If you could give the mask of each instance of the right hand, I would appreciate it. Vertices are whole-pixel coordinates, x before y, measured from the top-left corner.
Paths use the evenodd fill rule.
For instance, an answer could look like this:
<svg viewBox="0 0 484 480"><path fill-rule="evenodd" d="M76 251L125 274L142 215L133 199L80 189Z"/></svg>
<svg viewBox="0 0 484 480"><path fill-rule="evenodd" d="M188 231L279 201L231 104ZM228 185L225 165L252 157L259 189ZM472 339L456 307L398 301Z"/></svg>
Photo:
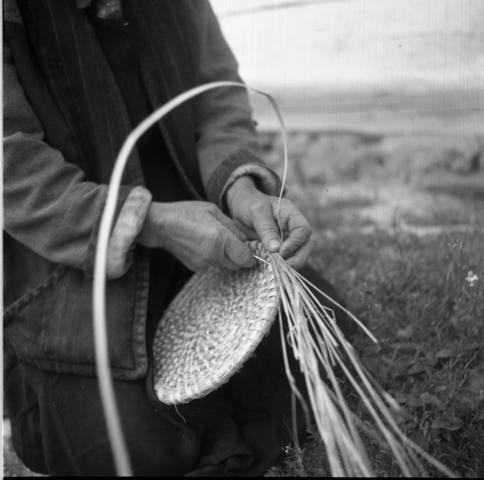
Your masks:
<svg viewBox="0 0 484 480"><path fill-rule="evenodd" d="M212 265L217 265L233 270L253 267L256 262L250 249L244 242L247 238L235 225L231 219L224 215L218 207L212 203L199 201L186 201L169 203L152 202L150 206L142 229L136 241L148 248L163 248L169 251L189 269L193 271L203 270Z"/></svg>

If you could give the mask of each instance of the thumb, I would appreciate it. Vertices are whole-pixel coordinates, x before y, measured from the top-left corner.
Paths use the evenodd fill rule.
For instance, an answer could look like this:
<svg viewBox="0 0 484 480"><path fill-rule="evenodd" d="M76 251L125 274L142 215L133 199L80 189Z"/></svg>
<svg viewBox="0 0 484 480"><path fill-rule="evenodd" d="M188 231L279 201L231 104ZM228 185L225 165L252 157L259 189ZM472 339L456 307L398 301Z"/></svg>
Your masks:
<svg viewBox="0 0 484 480"><path fill-rule="evenodd" d="M247 240L247 236L242 230L238 228L234 221L227 216L223 214L220 210L215 210L215 216L218 221L235 235L239 239L243 241Z"/></svg>
<svg viewBox="0 0 484 480"><path fill-rule="evenodd" d="M253 267L256 263L252 252L249 247L228 230L225 230L223 240L223 250L224 259L223 264L230 267L230 264L239 268L242 267L248 268Z"/></svg>
<svg viewBox="0 0 484 480"><path fill-rule="evenodd" d="M272 205L270 201L265 201L260 203L258 207L253 212L253 216L252 221L254 228L259 236L264 247L271 252L277 252L281 245L280 232L275 220Z"/></svg>

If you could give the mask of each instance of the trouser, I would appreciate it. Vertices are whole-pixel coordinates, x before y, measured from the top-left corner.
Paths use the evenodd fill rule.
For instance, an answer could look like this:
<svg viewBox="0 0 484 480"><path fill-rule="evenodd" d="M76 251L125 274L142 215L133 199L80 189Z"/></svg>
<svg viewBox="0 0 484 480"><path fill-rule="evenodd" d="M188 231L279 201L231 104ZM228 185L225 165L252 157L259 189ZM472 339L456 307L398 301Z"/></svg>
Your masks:
<svg viewBox="0 0 484 480"><path fill-rule="evenodd" d="M114 381L114 389L132 466L135 475L260 475L280 458L283 447L293 440L291 412L291 394L284 369L277 321L253 356L228 383L206 397L175 408L158 402L151 393L151 386L145 380L133 381ZM14 361L5 372L6 403L12 425L12 437L14 448L27 467L37 472L53 475L111 475L115 473L102 411L96 378L53 373L45 371ZM303 274L334 298L337 293L313 271L308 269ZM304 380L291 356L292 371L300 388L304 391ZM298 409L298 426L303 427L303 417ZM349 334L347 323L343 320L343 328ZM342 314L336 310L337 319L342 319Z"/></svg>
<svg viewBox="0 0 484 480"><path fill-rule="evenodd" d="M276 350L280 343L278 331L275 327L264 341L265 351L258 353L225 385L203 398L175 408L158 402L148 394L150 390L145 381L114 381L114 390L130 457L135 475L254 475L262 473L279 459L282 453L281 448L292 441L291 423L290 392L282 368L282 358ZM54 475L110 475L115 474L102 411L96 378L53 373L18 363L5 375L8 409L12 425L12 437L14 448L27 467L34 471ZM302 416L299 427L303 427Z"/></svg>

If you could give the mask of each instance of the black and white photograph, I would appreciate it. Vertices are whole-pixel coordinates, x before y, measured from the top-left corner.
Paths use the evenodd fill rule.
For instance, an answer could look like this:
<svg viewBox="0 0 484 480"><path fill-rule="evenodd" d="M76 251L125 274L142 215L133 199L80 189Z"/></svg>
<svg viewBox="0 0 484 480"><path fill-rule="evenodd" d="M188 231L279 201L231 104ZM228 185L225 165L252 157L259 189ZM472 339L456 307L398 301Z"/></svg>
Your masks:
<svg viewBox="0 0 484 480"><path fill-rule="evenodd" d="M484 478L484 0L2 0L2 201L2 469L4 477L78 476L329 477Z"/></svg>

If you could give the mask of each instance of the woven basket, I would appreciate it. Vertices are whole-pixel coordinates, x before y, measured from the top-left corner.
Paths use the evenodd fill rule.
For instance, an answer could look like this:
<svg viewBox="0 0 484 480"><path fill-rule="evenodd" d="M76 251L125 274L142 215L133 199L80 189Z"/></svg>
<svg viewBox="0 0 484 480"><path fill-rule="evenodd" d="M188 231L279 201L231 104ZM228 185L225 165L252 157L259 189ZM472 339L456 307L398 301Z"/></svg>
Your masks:
<svg viewBox="0 0 484 480"><path fill-rule="evenodd" d="M230 379L251 355L269 330L276 316L279 302L279 293L271 265L259 261L257 266L251 269L242 269L234 272L229 270L212 267L205 271L194 274L166 310L156 329L153 347L154 367L154 389L159 400L166 404L185 403L204 396L215 390ZM265 254L259 251L258 255L263 259Z"/></svg>

